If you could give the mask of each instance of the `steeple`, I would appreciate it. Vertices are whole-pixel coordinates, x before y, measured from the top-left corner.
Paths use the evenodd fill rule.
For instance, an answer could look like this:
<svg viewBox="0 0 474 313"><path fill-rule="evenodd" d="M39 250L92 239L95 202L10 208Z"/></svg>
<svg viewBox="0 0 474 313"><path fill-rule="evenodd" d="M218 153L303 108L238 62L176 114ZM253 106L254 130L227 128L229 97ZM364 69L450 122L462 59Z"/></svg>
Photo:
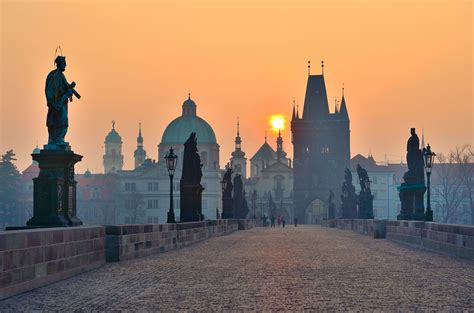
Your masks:
<svg viewBox="0 0 474 313"><path fill-rule="evenodd" d="M143 164L146 158L146 152L143 147L143 139L141 129L141 123L139 123L139 130L137 140L137 147L135 151L134 150L135 168L137 168Z"/></svg>
<svg viewBox="0 0 474 313"><path fill-rule="evenodd" d="M237 134L235 138L235 150L231 153L231 157L230 162L231 163L233 167L235 172L239 174L244 178L246 178L246 163L245 152L242 151L241 146L242 141L240 135L240 122L238 118L237 121Z"/></svg>
<svg viewBox="0 0 474 313"><path fill-rule="evenodd" d="M283 145L283 141L281 135L281 129L279 129L277 140L277 152L276 150L277 156L277 160L280 161L284 156Z"/></svg>
<svg viewBox="0 0 474 313"><path fill-rule="evenodd" d="M341 119L345 120L349 120L349 117L347 108L345 100L344 91L344 85L342 88L342 97L341 104L339 110L339 112Z"/></svg>
<svg viewBox="0 0 474 313"><path fill-rule="evenodd" d="M338 108L338 104L337 97L335 97L335 114L338 114L339 112Z"/></svg>

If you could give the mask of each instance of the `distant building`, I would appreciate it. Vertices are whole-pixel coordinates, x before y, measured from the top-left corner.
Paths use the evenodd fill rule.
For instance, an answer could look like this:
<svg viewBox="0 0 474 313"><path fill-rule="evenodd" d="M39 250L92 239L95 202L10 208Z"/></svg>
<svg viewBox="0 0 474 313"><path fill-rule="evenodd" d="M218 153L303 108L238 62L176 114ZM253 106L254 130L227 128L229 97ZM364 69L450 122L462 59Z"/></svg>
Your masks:
<svg viewBox="0 0 474 313"><path fill-rule="evenodd" d="M175 216L179 221L180 213L180 182L184 150L184 143L189 137L192 131L196 133L198 144L198 151L201 157L203 177L201 183L205 189L202 195L202 205L203 213L206 219L214 219L216 215L216 208L221 208L221 196L219 158L219 148L213 128L203 119L197 115L197 105L189 96L182 106L182 115L173 120L166 128L163 133L161 141L158 147L158 162L148 159L144 160L141 165L132 170L125 170L117 171L118 183L118 223L165 223L170 205L169 201L170 185L168 173L164 157L171 147L178 157L176 170L174 176L174 206ZM143 139L139 130L139 136L137 140L137 151L141 151Z"/></svg>
<svg viewBox="0 0 474 313"><path fill-rule="evenodd" d="M235 149L232 153L231 156L230 163L236 174L240 174L243 178L244 182L247 177L247 159L245 156L245 152L242 151L241 145L242 141L240 135L239 122L237 122L237 134L235 140Z"/></svg>
<svg viewBox="0 0 474 313"><path fill-rule="evenodd" d="M251 159L251 175L245 182L245 188L250 211L248 216L253 217L254 213L257 219L264 215L268 217L275 216L283 216L287 222L291 221L294 215L293 196L293 170L291 166L291 162L283 148L283 139L280 132L277 138L277 150L275 151L267 142L266 136L265 141ZM252 203L252 195L255 190L257 197L255 203Z"/></svg>
<svg viewBox="0 0 474 313"><path fill-rule="evenodd" d="M344 176L344 171L350 164L350 121L345 99L343 92L340 108L335 108L335 113L330 113L327 96L324 75L308 75L303 113L300 119L298 110L293 109L291 124L292 138L294 153L294 188L295 212L300 222L318 223L327 209L327 200L331 190L335 193L335 206L340 209L340 198L341 186Z"/></svg>
<svg viewBox="0 0 474 313"><path fill-rule="evenodd" d="M105 148L105 153L103 157L104 173L106 174L115 173L122 170L124 161L123 160L124 158L122 152L122 139L115 129L115 121L113 121L111 130L106 137L104 142Z"/></svg>

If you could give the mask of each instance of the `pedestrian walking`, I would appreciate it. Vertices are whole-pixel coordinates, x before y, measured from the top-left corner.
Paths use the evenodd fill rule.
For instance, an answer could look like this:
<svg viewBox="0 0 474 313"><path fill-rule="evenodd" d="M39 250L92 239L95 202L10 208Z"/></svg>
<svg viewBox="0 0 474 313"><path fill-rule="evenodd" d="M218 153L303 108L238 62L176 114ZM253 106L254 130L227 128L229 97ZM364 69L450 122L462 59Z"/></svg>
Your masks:
<svg viewBox="0 0 474 313"><path fill-rule="evenodd" d="M285 228L285 220L283 216L282 216L281 220L282 224L282 227Z"/></svg>
<svg viewBox="0 0 474 313"><path fill-rule="evenodd" d="M271 227L275 227L275 217L272 215L270 219L271 223Z"/></svg>
<svg viewBox="0 0 474 313"><path fill-rule="evenodd" d="M278 216L278 227L280 227L281 223L281 216Z"/></svg>
<svg viewBox="0 0 474 313"><path fill-rule="evenodd" d="M298 220L296 216L294 219L294 226L297 227L297 224Z"/></svg>

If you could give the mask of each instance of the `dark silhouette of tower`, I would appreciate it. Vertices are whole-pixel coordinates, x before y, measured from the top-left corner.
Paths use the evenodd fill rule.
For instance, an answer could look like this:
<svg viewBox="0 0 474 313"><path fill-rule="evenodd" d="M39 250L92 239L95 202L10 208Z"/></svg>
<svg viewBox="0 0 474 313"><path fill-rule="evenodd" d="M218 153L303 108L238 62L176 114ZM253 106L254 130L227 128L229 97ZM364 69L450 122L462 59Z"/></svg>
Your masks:
<svg viewBox="0 0 474 313"><path fill-rule="evenodd" d="M144 150L143 143L143 139L141 131L141 123L139 123L139 131L137 139L137 147L135 151L134 152L135 168L137 168L143 164L146 158L146 151Z"/></svg>
<svg viewBox="0 0 474 313"><path fill-rule="evenodd" d="M345 168L349 168L350 154L350 123L343 90L340 108L333 113L329 113L329 107L325 84L324 75L311 75L308 70L308 77L303 112L300 119L298 109L294 107L291 124L292 140L294 151L294 196L295 214L299 221L306 221L306 211L316 199L327 206L326 200L331 191L335 192L336 208L340 207L340 187L344 177Z"/></svg>

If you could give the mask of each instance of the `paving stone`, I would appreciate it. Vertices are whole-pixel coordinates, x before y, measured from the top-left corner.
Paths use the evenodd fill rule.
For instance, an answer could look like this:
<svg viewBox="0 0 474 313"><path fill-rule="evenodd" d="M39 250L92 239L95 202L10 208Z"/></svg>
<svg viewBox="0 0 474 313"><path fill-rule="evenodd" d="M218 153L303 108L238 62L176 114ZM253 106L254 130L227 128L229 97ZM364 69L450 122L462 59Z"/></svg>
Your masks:
<svg viewBox="0 0 474 313"><path fill-rule="evenodd" d="M382 239L376 240L352 231L312 226L279 228L256 228L206 240L179 250L118 263L110 263L98 269L0 302L0 311L28 311L41 310L50 311L99 310L178 311L279 311L327 310L336 311L352 310L415 311L426 310L447 311L474 310L474 262L420 250Z"/></svg>

